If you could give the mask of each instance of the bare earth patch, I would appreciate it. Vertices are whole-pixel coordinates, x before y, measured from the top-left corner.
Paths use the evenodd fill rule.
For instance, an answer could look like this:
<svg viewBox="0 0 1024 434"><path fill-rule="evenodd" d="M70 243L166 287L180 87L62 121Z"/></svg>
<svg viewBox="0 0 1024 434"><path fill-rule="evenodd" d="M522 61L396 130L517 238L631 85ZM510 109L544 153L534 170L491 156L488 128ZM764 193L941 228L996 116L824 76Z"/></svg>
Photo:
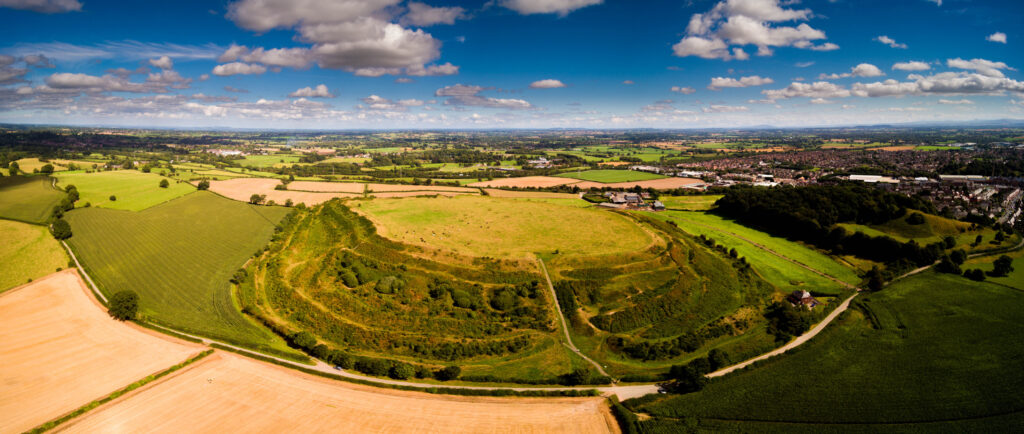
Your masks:
<svg viewBox="0 0 1024 434"><path fill-rule="evenodd" d="M74 270L65 270L0 295L0 422L0 432L22 432L65 414L151 374L161 371L200 352L202 347L165 337L156 333L111 319L87 292L86 286Z"/></svg>
<svg viewBox="0 0 1024 434"><path fill-rule="evenodd" d="M472 432L559 432L582 433L617 432L617 426L600 397L576 398L504 398L448 396L380 389L329 380L254 361L232 354L219 352L181 371L85 415L67 427L70 432L99 432L115 427L122 432L360 432L430 432L449 433Z"/></svg>

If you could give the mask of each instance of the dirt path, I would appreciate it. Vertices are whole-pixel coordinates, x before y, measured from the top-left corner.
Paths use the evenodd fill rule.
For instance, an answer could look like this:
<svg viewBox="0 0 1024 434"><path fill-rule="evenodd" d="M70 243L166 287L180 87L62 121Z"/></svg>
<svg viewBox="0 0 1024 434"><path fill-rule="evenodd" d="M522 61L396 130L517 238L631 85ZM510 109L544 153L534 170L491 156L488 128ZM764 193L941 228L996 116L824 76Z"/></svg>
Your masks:
<svg viewBox="0 0 1024 434"><path fill-rule="evenodd" d="M719 377L744 368L758 361L770 358L781 354L807 342L821 332L824 328L849 307L850 303L859 293L854 293L833 310L826 318L817 324L804 334L793 340L784 346L770 352L735 365L710 373L706 375L709 378Z"/></svg>
<svg viewBox="0 0 1024 434"><path fill-rule="evenodd" d="M602 366L582 353L572 342L568 326L561 309L557 296L545 265L542 259L537 258L543 272L547 285L548 286L555 305L557 315L561 324L566 340L563 344L575 353L595 367L602 376L609 377L609 376Z"/></svg>

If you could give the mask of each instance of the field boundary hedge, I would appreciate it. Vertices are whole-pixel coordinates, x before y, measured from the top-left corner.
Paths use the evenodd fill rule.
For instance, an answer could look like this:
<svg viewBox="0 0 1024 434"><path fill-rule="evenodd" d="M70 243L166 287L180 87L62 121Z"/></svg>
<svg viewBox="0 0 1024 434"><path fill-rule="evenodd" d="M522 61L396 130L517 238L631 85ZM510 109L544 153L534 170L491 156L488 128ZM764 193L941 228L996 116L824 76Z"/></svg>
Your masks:
<svg viewBox="0 0 1024 434"><path fill-rule="evenodd" d="M521 391L506 389L474 389L462 388L455 386L451 387L429 386L420 387L391 384L336 375L287 363L261 354L244 351L218 344L213 342L210 346L214 348L234 353L257 360L270 363L312 375L351 383L375 387L435 394L470 396L525 397L580 397L599 396L600 392L595 389L566 389Z"/></svg>
<svg viewBox="0 0 1024 434"><path fill-rule="evenodd" d="M40 433L48 431L97 407L113 400L125 394L181 369L215 352L211 349L203 352L169 368L141 379L102 398L93 401L63 416L45 423L27 432L29 433Z"/></svg>

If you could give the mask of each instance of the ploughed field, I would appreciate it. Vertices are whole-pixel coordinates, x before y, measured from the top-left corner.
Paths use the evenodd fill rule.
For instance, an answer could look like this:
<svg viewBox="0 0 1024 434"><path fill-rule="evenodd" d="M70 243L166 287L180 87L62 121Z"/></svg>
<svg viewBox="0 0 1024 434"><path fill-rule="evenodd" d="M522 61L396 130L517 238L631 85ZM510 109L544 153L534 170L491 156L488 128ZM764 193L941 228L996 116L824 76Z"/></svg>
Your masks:
<svg viewBox="0 0 1024 434"><path fill-rule="evenodd" d="M65 215L75 234L67 241L87 271L107 297L123 289L135 290L140 296L140 311L145 319L183 331L261 349L273 353L295 354L278 338L240 313L232 298L229 279L248 259L268 242L278 221L289 211L285 208L254 206L222 198L208 192L197 192L138 212L96 208L80 208Z"/></svg>
<svg viewBox="0 0 1024 434"><path fill-rule="evenodd" d="M325 349L353 357L390 359L432 369L448 365L462 366L464 381L550 382L578 367L590 369L588 364L566 350L554 310L555 305L536 258L546 260L559 301L578 346L617 376L644 373L656 377L672 364L720 347L739 355L758 351L773 344L764 331L762 310L778 291L745 264L722 249L699 242L673 225L638 215L561 205L554 201L470 197L335 201L290 215L268 253L247 268L248 277L238 290L242 309L285 336L308 330Z"/></svg>
<svg viewBox="0 0 1024 434"><path fill-rule="evenodd" d="M146 376L183 361L200 352L202 348L112 320L90 294L75 270L66 270L35 281L31 284L0 295L0 363L0 432L24 432L128 385Z"/></svg>
<svg viewBox="0 0 1024 434"><path fill-rule="evenodd" d="M1024 349L1019 343L1024 334L1024 314L1020 309L1024 294L1020 290L929 271L891 285L879 293L861 295L839 319L798 351L765 361L761 366L712 381L703 391L679 396L653 396L625 402L628 407L656 418L641 424L653 432L672 432L689 426L711 431L761 432L779 430L790 431L1005 432L1018 430L1024 420L1024 373L1020 370Z"/></svg>

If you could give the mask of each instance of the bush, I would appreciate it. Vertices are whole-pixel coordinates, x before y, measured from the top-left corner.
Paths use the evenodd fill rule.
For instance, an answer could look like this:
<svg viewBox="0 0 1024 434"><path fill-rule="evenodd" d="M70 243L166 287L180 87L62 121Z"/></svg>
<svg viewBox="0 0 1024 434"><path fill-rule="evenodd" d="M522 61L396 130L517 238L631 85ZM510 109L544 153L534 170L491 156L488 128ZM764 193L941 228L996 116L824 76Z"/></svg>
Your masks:
<svg viewBox="0 0 1024 434"><path fill-rule="evenodd" d="M413 366L405 363L396 363L389 371L389 377L400 380L405 380L410 378L414 376L416 372Z"/></svg>
<svg viewBox="0 0 1024 434"><path fill-rule="evenodd" d="M47 175L51 174L55 171L53 165L49 164L45 164L40 170L40 173Z"/></svg>
<svg viewBox="0 0 1024 434"><path fill-rule="evenodd" d="M378 293L385 294L392 294L401 290L404 286L404 282L396 277L394 276L386 276L378 281L374 288Z"/></svg>
<svg viewBox="0 0 1024 434"><path fill-rule="evenodd" d="M349 269L345 269L340 272L340 276L342 281L347 287L352 288L359 286L359 282L357 278L353 272Z"/></svg>
<svg viewBox="0 0 1024 434"><path fill-rule="evenodd" d="M117 199L115 195L111 195L110 197L109 195L109 200L112 201L116 201Z"/></svg>
<svg viewBox="0 0 1024 434"><path fill-rule="evenodd" d="M504 311L514 308L517 300L515 293L506 288L497 291L491 296L490 304L495 310Z"/></svg>
<svg viewBox="0 0 1024 434"><path fill-rule="evenodd" d="M164 179L162 179L159 184L159 187L162 188L167 188L169 187L169 183L168 180Z"/></svg>
<svg viewBox="0 0 1024 434"><path fill-rule="evenodd" d="M302 349L310 350L316 346L317 342L315 338L312 334L307 331L303 331L294 334L291 336L291 340L294 345Z"/></svg>
<svg viewBox="0 0 1024 434"><path fill-rule="evenodd" d="M913 213L905 219L906 223L913 225L919 225L925 223L925 220L922 214L918 213Z"/></svg>
<svg viewBox="0 0 1024 434"><path fill-rule="evenodd" d="M448 381L457 379L461 373L461 368L457 366L449 366L439 370L434 373L434 378L440 381Z"/></svg>
<svg viewBox="0 0 1024 434"><path fill-rule="evenodd" d="M55 239L62 240L69 239L72 235L72 231L69 223L65 220L61 219L56 219L53 223L51 227L51 232Z"/></svg>
<svg viewBox="0 0 1024 434"><path fill-rule="evenodd" d="M134 319L137 313L139 297L138 294L130 290L123 290L113 295L110 299L108 313L114 318L122 321Z"/></svg>
<svg viewBox="0 0 1024 434"><path fill-rule="evenodd" d="M199 190L208 190L210 186L210 184L208 180L202 180L198 183L197 188Z"/></svg>

